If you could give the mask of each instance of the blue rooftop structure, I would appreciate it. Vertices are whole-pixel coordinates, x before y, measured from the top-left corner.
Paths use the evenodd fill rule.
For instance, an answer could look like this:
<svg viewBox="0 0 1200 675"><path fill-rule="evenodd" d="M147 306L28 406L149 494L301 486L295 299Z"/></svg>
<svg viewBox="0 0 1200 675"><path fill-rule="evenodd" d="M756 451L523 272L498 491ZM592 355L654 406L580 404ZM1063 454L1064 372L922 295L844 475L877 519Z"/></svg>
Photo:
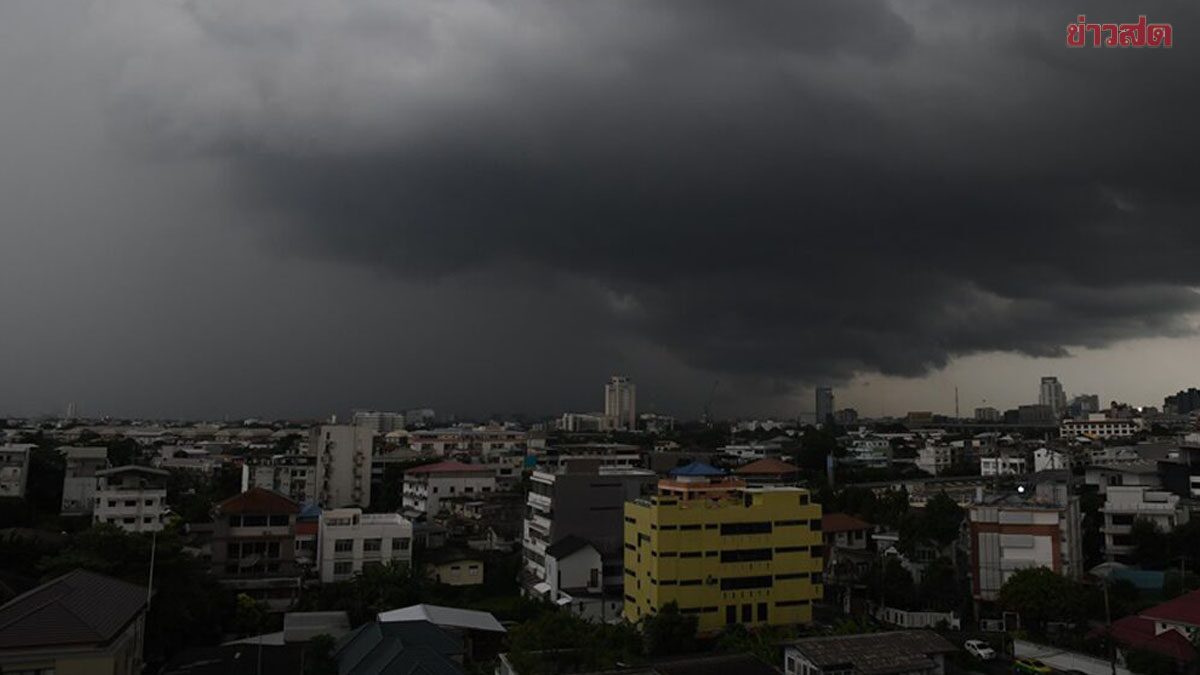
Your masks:
<svg viewBox="0 0 1200 675"><path fill-rule="evenodd" d="M687 465L673 469L669 472L671 476L688 477L700 477L721 476L725 475L725 471L721 470L703 462L695 461Z"/></svg>
<svg viewBox="0 0 1200 675"><path fill-rule="evenodd" d="M319 520L322 510L319 505L312 501L310 501L303 503L296 520L309 520L314 521Z"/></svg>

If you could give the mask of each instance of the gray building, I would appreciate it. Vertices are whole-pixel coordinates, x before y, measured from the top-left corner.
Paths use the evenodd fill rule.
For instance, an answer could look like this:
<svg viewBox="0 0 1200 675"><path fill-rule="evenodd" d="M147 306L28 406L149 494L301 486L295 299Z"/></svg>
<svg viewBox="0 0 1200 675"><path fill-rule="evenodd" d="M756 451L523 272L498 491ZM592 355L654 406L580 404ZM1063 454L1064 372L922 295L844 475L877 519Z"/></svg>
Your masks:
<svg viewBox="0 0 1200 675"><path fill-rule="evenodd" d="M834 395L832 387L818 387L815 391L815 423L821 425L829 423L834 413Z"/></svg>
<svg viewBox="0 0 1200 675"><path fill-rule="evenodd" d="M57 449L65 456L65 469L60 514L70 516L84 515L91 516L94 510L97 484L97 472L108 468L107 451L106 447L64 447Z"/></svg>
<svg viewBox="0 0 1200 675"><path fill-rule="evenodd" d="M328 424L314 427L310 432L308 447L308 452L316 457L316 487L310 492L316 495L322 508L337 508L349 506L367 507L370 502L371 478L374 438L374 431L369 428L355 425L340 425Z"/></svg>
<svg viewBox="0 0 1200 675"><path fill-rule="evenodd" d="M602 557L604 588L619 589L623 584L624 503L649 491L657 483L657 474L645 469L600 466L598 460L577 460L566 463L553 471L536 471L532 473L522 540L524 562L522 577L527 592L546 581L547 570L546 557L548 548L568 537L580 538L594 546Z"/></svg>
<svg viewBox="0 0 1200 675"><path fill-rule="evenodd" d="M1055 376L1045 376L1041 378L1039 394L1039 405L1050 407L1054 420L1060 417L1067 411L1067 402L1065 392L1061 384Z"/></svg>

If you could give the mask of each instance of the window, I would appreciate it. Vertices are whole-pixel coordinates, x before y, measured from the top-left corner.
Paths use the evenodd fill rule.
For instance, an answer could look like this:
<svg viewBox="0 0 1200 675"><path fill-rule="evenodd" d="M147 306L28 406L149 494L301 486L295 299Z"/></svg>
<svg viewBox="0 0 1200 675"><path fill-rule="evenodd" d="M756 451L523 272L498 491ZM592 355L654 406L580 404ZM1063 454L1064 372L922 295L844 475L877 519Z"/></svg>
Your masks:
<svg viewBox="0 0 1200 675"><path fill-rule="evenodd" d="M125 524L133 524L136 522L136 518L132 517L126 517L122 519Z"/></svg>
<svg viewBox="0 0 1200 675"><path fill-rule="evenodd" d="M268 525L268 518L264 515L246 515L242 517L242 527L264 527Z"/></svg>
<svg viewBox="0 0 1200 675"><path fill-rule="evenodd" d="M235 542L231 542L227 544L227 557L233 559L239 558L239 544Z"/></svg>
<svg viewBox="0 0 1200 675"><path fill-rule="evenodd" d="M143 523L146 524L151 524L154 518L147 516L143 518Z"/></svg>
<svg viewBox="0 0 1200 675"><path fill-rule="evenodd" d="M769 574L764 576L738 577L730 577L721 579L721 591L734 590L739 590L763 588L771 588L774 582Z"/></svg>
<svg viewBox="0 0 1200 675"><path fill-rule="evenodd" d="M241 515L231 515L229 518L229 527L240 527L242 522ZM115 505L115 503L110 502L110 505Z"/></svg>
<svg viewBox="0 0 1200 675"><path fill-rule="evenodd" d="M779 527L790 526L796 526L800 525L805 524L806 521L800 520L783 520L779 521L775 521L775 525Z"/></svg>
<svg viewBox="0 0 1200 675"><path fill-rule="evenodd" d="M682 525L678 527L682 531L692 531L701 529L701 524L695 524L693 525Z"/></svg>
<svg viewBox="0 0 1200 675"><path fill-rule="evenodd" d="M698 558L702 556L702 552L698 551L692 552L681 552L679 555L680 558Z"/></svg>
<svg viewBox="0 0 1200 675"><path fill-rule="evenodd" d="M289 515L271 515L269 518L269 525L273 527L286 527L289 523Z"/></svg>
<svg viewBox="0 0 1200 675"><path fill-rule="evenodd" d="M680 586L693 586L700 585L703 581L700 579L691 579L687 580L680 580L678 584Z"/></svg>
<svg viewBox="0 0 1200 675"><path fill-rule="evenodd" d="M334 562L334 573L338 575L342 575L351 574L353 567L350 561Z"/></svg>
<svg viewBox="0 0 1200 675"><path fill-rule="evenodd" d="M145 499L144 501L144 505L147 506L153 506L155 500L151 499Z"/></svg>
<svg viewBox="0 0 1200 675"><path fill-rule="evenodd" d="M363 544L363 548L364 552L380 552L382 545L382 538L371 538L369 539L364 539Z"/></svg>
<svg viewBox="0 0 1200 675"><path fill-rule="evenodd" d="M733 535L760 534L768 534L772 532L772 524L769 520L762 522L732 523L722 523L720 527L720 532L722 536Z"/></svg>
<svg viewBox="0 0 1200 675"><path fill-rule="evenodd" d="M737 622L737 614L736 605L727 605L726 608L726 624L733 624Z"/></svg>
<svg viewBox="0 0 1200 675"><path fill-rule="evenodd" d="M741 609L742 623L751 623L753 618L752 609L752 605L748 603L742 605Z"/></svg>
<svg viewBox="0 0 1200 675"><path fill-rule="evenodd" d="M336 539L334 548L335 552L351 552L353 549L353 539Z"/></svg>
<svg viewBox="0 0 1200 675"><path fill-rule="evenodd" d="M778 574L774 576L775 580L805 579L809 577L809 573L789 573L787 574Z"/></svg>
<svg viewBox="0 0 1200 675"><path fill-rule="evenodd" d="M779 601L775 602L775 607L783 607L802 606L810 604L810 601L806 599L807 600L795 600Z"/></svg>
<svg viewBox="0 0 1200 675"><path fill-rule="evenodd" d="M268 558L280 558L280 542L270 542L267 546L267 554L266 552Z"/></svg>
<svg viewBox="0 0 1200 675"><path fill-rule="evenodd" d="M809 546L790 546L788 547L775 547L775 553L782 553L805 552L809 551Z"/></svg>
<svg viewBox="0 0 1200 675"><path fill-rule="evenodd" d="M761 548L759 549L746 549L726 550L720 551L721 563L759 561L770 561L773 557L771 548Z"/></svg>
<svg viewBox="0 0 1200 675"><path fill-rule="evenodd" d="M129 507L133 507L137 505L137 501L135 500L124 500L124 506Z"/></svg>
<svg viewBox="0 0 1200 675"><path fill-rule="evenodd" d="M764 622L768 621L768 606L766 602L761 602L757 604L757 620L760 622Z"/></svg>
<svg viewBox="0 0 1200 675"><path fill-rule="evenodd" d="M108 507L113 508L114 508L118 505L117 504L116 500L108 500Z"/></svg>
<svg viewBox="0 0 1200 675"><path fill-rule="evenodd" d="M410 541L408 538L393 538L392 543L392 551L406 551L409 549Z"/></svg>

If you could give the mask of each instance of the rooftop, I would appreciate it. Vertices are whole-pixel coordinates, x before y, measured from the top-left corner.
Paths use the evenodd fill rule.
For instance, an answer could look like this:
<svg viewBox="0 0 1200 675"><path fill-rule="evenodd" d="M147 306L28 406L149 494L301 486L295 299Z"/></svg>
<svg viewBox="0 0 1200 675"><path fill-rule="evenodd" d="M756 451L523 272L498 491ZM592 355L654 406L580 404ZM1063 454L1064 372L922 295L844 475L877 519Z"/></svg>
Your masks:
<svg viewBox="0 0 1200 675"><path fill-rule="evenodd" d="M796 473L800 470L796 466L778 459L772 458L764 458L750 463L735 470L735 473L742 475L783 474L791 474Z"/></svg>
<svg viewBox="0 0 1200 675"><path fill-rule="evenodd" d="M411 469L406 470L405 474L465 473L493 473L493 469L487 466L476 464L466 464L457 461L450 460L421 466Z"/></svg>
<svg viewBox="0 0 1200 675"><path fill-rule="evenodd" d="M419 604L404 608L382 612L378 616L378 621L382 623L398 622L427 621L435 625L495 632L506 632L502 625L488 612L424 604Z"/></svg>
<svg viewBox="0 0 1200 675"><path fill-rule="evenodd" d="M84 570L78 569L31 590L0 607L0 650L104 644L111 640L144 609L147 599L147 588Z"/></svg>
<svg viewBox="0 0 1200 675"><path fill-rule="evenodd" d="M841 532L862 530L871 528L871 524L863 520L851 515L843 513L830 513L822 515L822 532Z"/></svg>
<svg viewBox="0 0 1200 675"><path fill-rule="evenodd" d="M299 504L280 494L261 487L254 487L244 492L219 503L216 508L219 513L226 514L260 514L299 513L300 509Z"/></svg>
<svg viewBox="0 0 1200 675"><path fill-rule="evenodd" d="M125 465L102 470L95 471L96 476L106 476L133 472L165 477L170 475L168 471L140 465Z"/></svg>
<svg viewBox="0 0 1200 675"><path fill-rule="evenodd" d="M820 637L803 639L792 642L789 647L797 649L812 663L823 670L834 669L850 669L861 675L882 675L933 668L931 655L954 652L956 647L934 632L929 630L907 630L855 635Z"/></svg>
<svg viewBox="0 0 1200 675"><path fill-rule="evenodd" d="M726 473L724 470L716 468L706 463L695 461L687 465L681 467L677 467L669 471L670 476L693 477L722 476Z"/></svg>

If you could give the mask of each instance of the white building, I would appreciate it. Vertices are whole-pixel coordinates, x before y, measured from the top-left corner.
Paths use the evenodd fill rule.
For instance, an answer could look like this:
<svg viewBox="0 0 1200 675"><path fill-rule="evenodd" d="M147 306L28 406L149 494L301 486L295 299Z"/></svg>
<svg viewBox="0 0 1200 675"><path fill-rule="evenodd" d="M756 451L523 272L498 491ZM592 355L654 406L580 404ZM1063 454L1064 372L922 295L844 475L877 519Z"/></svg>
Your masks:
<svg viewBox="0 0 1200 675"><path fill-rule="evenodd" d="M320 504L325 508L335 508L347 506L366 507L370 502L371 478L374 438L375 434L371 429L352 425L320 425L310 430L308 452L316 457L316 480L315 493Z"/></svg>
<svg viewBox="0 0 1200 675"><path fill-rule="evenodd" d="M29 444L8 444L0 447L0 497L9 497L24 498L28 477L28 470L31 450L37 445Z"/></svg>
<svg viewBox="0 0 1200 675"><path fill-rule="evenodd" d="M318 542L319 550L318 566L322 583L343 582L373 565L410 565L412 560L412 523L395 513L365 514L359 508L343 508L323 511L320 517Z"/></svg>
<svg viewBox="0 0 1200 675"><path fill-rule="evenodd" d="M213 455L203 448L191 446L165 446L159 449L159 456L151 462L157 468L168 470L188 471L208 476L214 475L225 460L219 455Z"/></svg>
<svg viewBox="0 0 1200 675"><path fill-rule="evenodd" d="M61 514L69 516L78 515L92 516L94 510L97 484L97 472L108 468L107 451L106 447L63 447L58 450L63 453L65 458L65 468L61 506Z"/></svg>
<svg viewBox="0 0 1200 675"><path fill-rule="evenodd" d="M1041 447L1034 451L1034 471L1037 472L1066 469L1070 468L1070 461L1065 452L1056 451L1045 447Z"/></svg>
<svg viewBox="0 0 1200 675"><path fill-rule="evenodd" d="M385 434L405 428L405 418L403 413L374 411L354 411L352 422L355 426L365 427L378 434Z"/></svg>
<svg viewBox="0 0 1200 675"><path fill-rule="evenodd" d="M1121 560L1132 551L1134 546L1130 535L1135 521L1144 520L1153 523L1161 532L1169 532L1189 520L1189 510L1181 505L1179 496L1163 490L1158 490L1142 486L1114 486L1107 487L1106 500L1103 508L1104 522L1103 529L1107 560Z"/></svg>
<svg viewBox="0 0 1200 675"><path fill-rule="evenodd" d="M1081 436L1096 439L1125 438L1133 436L1144 430L1144 422L1142 418L1108 418L1102 413L1089 414L1087 420L1065 420L1060 423L1060 436L1064 438L1070 438Z"/></svg>
<svg viewBox="0 0 1200 675"><path fill-rule="evenodd" d="M556 425L560 430L573 433L606 431L610 429L610 420L601 413L564 413Z"/></svg>
<svg viewBox="0 0 1200 675"><path fill-rule="evenodd" d="M636 402L636 386L625 376L613 376L605 386L605 415L610 421L611 427L615 429L635 430L637 425Z"/></svg>
<svg viewBox="0 0 1200 675"><path fill-rule="evenodd" d="M928 444L918 450L918 456L915 463L918 468L925 472L935 476L942 474L962 458L963 448L944 445Z"/></svg>
<svg viewBox="0 0 1200 675"><path fill-rule="evenodd" d="M157 532L163 529L163 518L166 512L166 480L169 475L167 471L144 466L128 465L96 471L97 480L94 523L110 523L130 532Z"/></svg>
<svg viewBox="0 0 1200 675"><path fill-rule="evenodd" d="M865 435L851 439L846 449L846 456L841 460L845 463L856 464L877 468L887 468L891 464L893 452L890 440L881 437L872 435Z"/></svg>
<svg viewBox="0 0 1200 675"><path fill-rule="evenodd" d="M496 480L493 470L488 466L476 464L466 464L455 461L446 461L438 463L417 467L404 472L402 504L405 513L417 517L436 515L445 508L443 500L459 497L474 497L494 491L496 487Z"/></svg>
<svg viewBox="0 0 1200 675"><path fill-rule="evenodd" d="M286 496L294 501L301 503L315 499L318 484L317 477L317 457L310 455L274 455L267 460L254 462L248 461L242 465L242 492L246 491L253 487L260 487Z"/></svg>
<svg viewBox="0 0 1200 675"><path fill-rule="evenodd" d="M1020 451L1000 450L989 456L980 457L980 476L1024 475L1028 472L1028 460L1024 453Z"/></svg>
<svg viewBox="0 0 1200 675"><path fill-rule="evenodd" d="M1069 495L1065 485L1044 483L1036 485L1033 491L1016 491L979 497L968 511L971 542L973 595L977 600L994 601L1006 581L1020 570L1038 567L1044 567L1069 578L1079 579L1083 570L1081 519L1078 497Z"/></svg>
<svg viewBox="0 0 1200 675"><path fill-rule="evenodd" d="M1097 487L1098 494L1106 495L1108 490L1114 487L1134 487L1157 488L1162 486L1162 479L1159 473L1158 462L1150 460L1137 461L1087 467L1085 471L1085 484Z"/></svg>
<svg viewBox="0 0 1200 675"><path fill-rule="evenodd" d="M777 443L758 443L753 442L741 444L729 444L718 450L734 461L746 463L770 457L779 457L782 452L782 447Z"/></svg>

